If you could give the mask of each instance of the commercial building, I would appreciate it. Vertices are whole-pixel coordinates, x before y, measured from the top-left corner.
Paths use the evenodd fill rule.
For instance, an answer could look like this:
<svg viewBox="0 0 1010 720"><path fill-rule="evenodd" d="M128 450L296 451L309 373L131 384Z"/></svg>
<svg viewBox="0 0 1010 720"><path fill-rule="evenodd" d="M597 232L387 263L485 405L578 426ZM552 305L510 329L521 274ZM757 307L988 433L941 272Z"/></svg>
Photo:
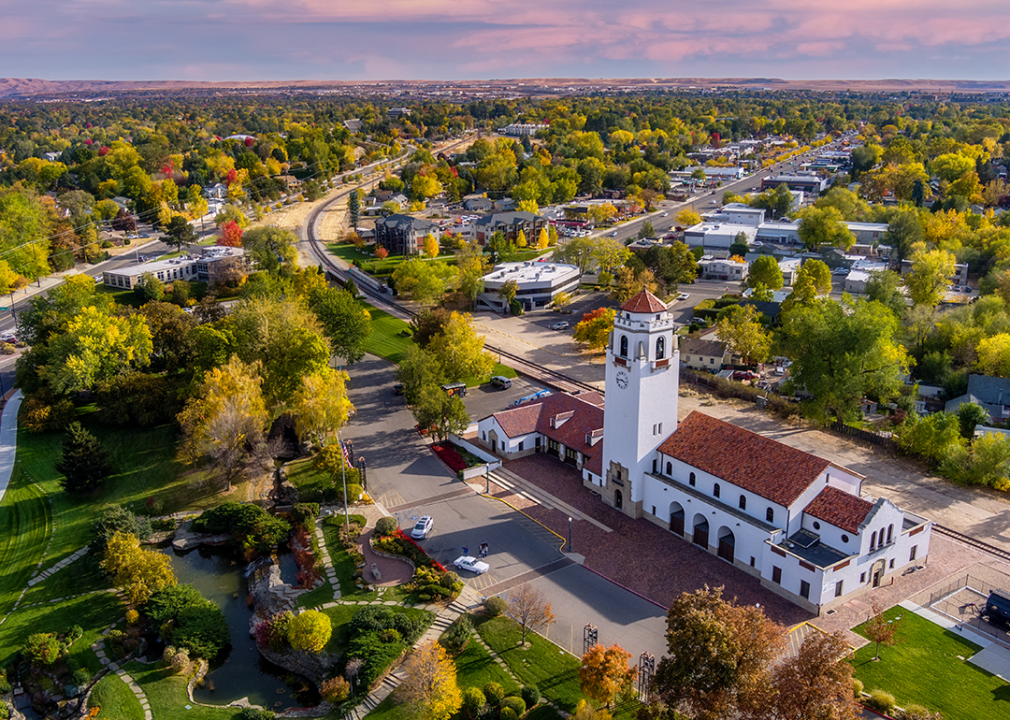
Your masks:
<svg viewBox="0 0 1010 720"><path fill-rule="evenodd" d="M497 293L508 281L514 281L517 286L516 299L526 311L550 305L561 292L571 293L577 289L581 275L578 266L568 264L527 261L521 262L503 263L495 267L493 272L483 277L484 291L477 298L476 305L478 309L482 308L502 312L508 309Z"/></svg>
<svg viewBox="0 0 1010 720"><path fill-rule="evenodd" d="M245 255L243 249L223 246L200 247L201 253L197 255L185 255L181 257L133 265L103 272L103 283L107 286L131 290L142 276L149 274L163 282L179 280L213 283L223 277L233 269L245 267Z"/></svg>
<svg viewBox="0 0 1010 720"><path fill-rule="evenodd" d="M703 279L712 279L737 282L742 281L748 277L749 266L747 262L738 262L728 258L720 259L706 256L697 262L700 274Z"/></svg>
<svg viewBox="0 0 1010 720"><path fill-rule="evenodd" d="M691 247L701 247L707 252L711 250L722 250L727 251L735 243L739 241L750 245L755 241L758 230L756 226L731 223L713 222L705 221L684 230L684 242Z"/></svg>
<svg viewBox="0 0 1010 720"><path fill-rule="evenodd" d="M674 320L663 303L645 290L620 307L606 353L606 407L597 395L557 396L487 416L478 422L478 441L504 457L545 450L580 468L583 484L607 504L633 518L643 518L671 532L671 542L689 542L710 553L713 563L724 562L757 579L761 584L814 614L825 612L927 560L933 523L899 508L886 499L862 496L862 474L696 411L679 424L677 413L680 357Z"/></svg>
<svg viewBox="0 0 1010 720"><path fill-rule="evenodd" d="M819 195L826 187L827 181L815 175L778 175L764 178L761 185L762 191L774 188L785 183L789 189L811 194L815 196Z"/></svg>

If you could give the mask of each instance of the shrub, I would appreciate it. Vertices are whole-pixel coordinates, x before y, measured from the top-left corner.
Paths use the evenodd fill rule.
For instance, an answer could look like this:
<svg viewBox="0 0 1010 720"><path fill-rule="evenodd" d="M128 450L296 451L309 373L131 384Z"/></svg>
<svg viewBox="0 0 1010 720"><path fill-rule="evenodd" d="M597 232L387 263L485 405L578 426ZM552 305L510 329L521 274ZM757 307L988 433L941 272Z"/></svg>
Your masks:
<svg viewBox="0 0 1010 720"><path fill-rule="evenodd" d="M458 575L454 572L449 571L442 574L439 580L440 586L451 590L459 579Z"/></svg>
<svg viewBox="0 0 1010 720"><path fill-rule="evenodd" d="M912 704L903 710L897 712L897 720L943 720L942 715L938 712L934 712L923 706Z"/></svg>
<svg viewBox="0 0 1010 720"><path fill-rule="evenodd" d="M262 710L255 708L244 708L236 715L236 720L274 720L275 715L272 711Z"/></svg>
<svg viewBox="0 0 1010 720"><path fill-rule="evenodd" d="M131 624L135 624L139 619L139 613L137 610L130 608L126 613L126 619L127 623Z"/></svg>
<svg viewBox="0 0 1010 720"><path fill-rule="evenodd" d="M486 704L487 704L485 696L481 689L474 687L468 687L463 690L462 695L462 700L461 711L468 720L476 720L484 714Z"/></svg>
<svg viewBox="0 0 1010 720"><path fill-rule="evenodd" d="M432 444L431 448L442 461L454 472L459 472L467 468L468 464L452 446L447 443Z"/></svg>
<svg viewBox="0 0 1010 720"><path fill-rule="evenodd" d="M507 602L502 598L497 596L493 596L486 599L484 603L484 607L485 613L491 617L497 617L503 615L507 609Z"/></svg>
<svg viewBox="0 0 1010 720"><path fill-rule="evenodd" d="M864 688L864 684L861 680L853 678L852 682L854 698L859 699Z"/></svg>
<svg viewBox="0 0 1010 720"><path fill-rule="evenodd" d="M329 617L320 611L308 610L294 617L289 626L287 635L288 641L295 650L318 653L322 651L331 637L332 631L332 625Z"/></svg>
<svg viewBox="0 0 1010 720"><path fill-rule="evenodd" d="M70 684L78 688L83 688L90 682L92 675L86 668L77 668L71 675Z"/></svg>
<svg viewBox="0 0 1010 720"><path fill-rule="evenodd" d="M229 634L224 617L217 605L203 597L193 585L174 585L156 591L143 607L144 613L153 623L161 628L163 639L194 656L212 660L229 641Z"/></svg>
<svg viewBox="0 0 1010 720"><path fill-rule="evenodd" d="M456 654L463 650L469 640L473 630L473 625L468 615L464 614L457 619L443 634L438 642L451 653Z"/></svg>
<svg viewBox="0 0 1010 720"><path fill-rule="evenodd" d="M532 708L540 702L541 694L538 687L534 685L524 685L521 690L521 696L525 702L528 708Z"/></svg>
<svg viewBox="0 0 1010 720"><path fill-rule="evenodd" d="M41 433L65 430L74 419L76 415L76 410L69 399L57 399L48 391L44 390L38 393L33 394L26 399L22 415L25 426L28 431L34 433Z"/></svg>
<svg viewBox="0 0 1010 720"><path fill-rule="evenodd" d="M333 704L338 704L344 701L348 696L350 692L350 683L340 675L323 682L320 686L320 695L327 701Z"/></svg>
<svg viewBox="0 0 1010 720"><path fill-rule="evenodd" d="M382 517L376 523L374 533L377 537L384 537L392 535L398 528L397 521L391 517Z"/></svg>
<svg viewBox="0 0 1010 720"><path fill-rule="evenodd" d="M315 519L319 513L319 503L296 503L292 509L292 517L296 526L307 528L314 528Z"/></svg>
<svg viewBox="0 0 1010 720"><path fill-rule="evenodd" d="M252 549L262 551L268 550L287 537L291 530L289 523L282 519L272 516L260 506L246 503L227 502L219 506L206 511L193 521L191 527L196 532L215 534L229 534L234 542L245 550Z"/></svg>
<svg viewBox="0 0 1010 720"><path fill-rule="evenodd" d="M861 702L864 705L886 715L890 715L895 704L895 698L890 694L880 689L871 691L868 698L863 698Z"/></svg>
<svg viewBox="0 0 1010 720"><path fill-rule="evenodd" d="M52 665L60 658L67 648L57 637L55 633L37 633L29 636L27 643L21 649L22 656L31 664L38 667Z"/></svg>
<svg viewBox="0 0 1010 720"><path fill-rule="evenodd" d="M511 707L503 707L499 714L499 720L518 720L519 717Z"/></svg>
<svg viewBox="0 0 1010 720"><path fill-rule="evenodd" d="M174 673L178 675L184 674L190 668L190 658L188 652L185 650L180 650L171 656L170 665Z"/></svg>
<svg viewBox="0 0 1010 720"><path fill-rule="evenodd" d="M498 707L505 696L505 692L503 686L496 682L491 681L485 684L483 688L483 691L488 703L494 707Z"/></svg>
<svg viewBox="0 0 1010 720"><path fill-rule="evenodd" d="M526 712L526 702L521 697L515 696L508 696L503 699L500 704L500 708L503 710L510 708L514 711L517 717L521 717Z"/></svg>
<svg viewBox="0 0 1010 720"><path fill-rule="evenodd" d="M350 504L358 502L363 499L364 493L363 489L360 485L353 483L348 483L346 487L346 502ZM344 501L343 487L341 487L337 493L339 501Z"/></svg>

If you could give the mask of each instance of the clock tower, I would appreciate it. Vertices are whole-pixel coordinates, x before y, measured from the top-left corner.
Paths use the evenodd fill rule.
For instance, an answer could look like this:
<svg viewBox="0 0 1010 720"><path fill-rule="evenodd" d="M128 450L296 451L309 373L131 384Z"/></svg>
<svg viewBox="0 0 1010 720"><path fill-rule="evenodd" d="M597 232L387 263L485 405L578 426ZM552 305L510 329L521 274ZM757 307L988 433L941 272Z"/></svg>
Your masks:
<svg viewBox="0 0 1010 720"><path fill-rule="evenodd" d="M606 399L604 417L602 487L598 487L605 502L636 518L642 516L643 473L652 472L655 450L677 428L678 414L679 353L673 320L664 303L644 289L621 306L616 315L606 354Z"/></svg>

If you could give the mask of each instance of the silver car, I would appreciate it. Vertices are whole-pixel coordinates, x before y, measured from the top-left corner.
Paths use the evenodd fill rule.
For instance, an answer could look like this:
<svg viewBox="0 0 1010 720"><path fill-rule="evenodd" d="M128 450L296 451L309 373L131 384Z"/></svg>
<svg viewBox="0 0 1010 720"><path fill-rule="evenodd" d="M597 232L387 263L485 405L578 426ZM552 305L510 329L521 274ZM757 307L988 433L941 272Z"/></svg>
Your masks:
<svg viewBox="0 0 1010 720"><path fill-rule="evenodd" d="M452 563L457 569L470 571L478 575L482 574L488 571L490 567L487 563L483 562L472 556L461 556Z"/></svg>
<svg viewBox="0 0 1010 720"><path fill-rule="evenodd" d="M430 516L422 516L417 522L411 532L411 537L414 539L423 539L431 532L433 525L433 518Z"/></svg>

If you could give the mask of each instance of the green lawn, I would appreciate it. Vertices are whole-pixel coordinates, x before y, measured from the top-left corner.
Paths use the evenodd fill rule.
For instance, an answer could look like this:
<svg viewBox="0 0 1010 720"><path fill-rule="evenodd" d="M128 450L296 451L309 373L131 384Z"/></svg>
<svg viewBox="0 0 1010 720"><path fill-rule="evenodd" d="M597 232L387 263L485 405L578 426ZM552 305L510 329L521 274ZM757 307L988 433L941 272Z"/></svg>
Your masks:
<svg viewBox="0 0 1010 720"><path fill-rule="evenodd" d="M461 688L470 687L482 687L488 682L496 682L502 685L508 695L519 690L519 686L511 676L496 663L486 649L478 642L476 638L472 638L463 651L454 659L457 671L457 682Z"/></svg>
<svg viewBox="0 0 1010 720"><path fill-rule="evenodd" d="M189 720L232 720L240 713L240 708L224 707L208 707L189 702L186 691L187 677L170 674L172 670L163 668L164 663L149 665L136 662L127 663L126 670L144 691L150 704L154 720L168 720L176 718L185 718Z"/></svg>
<svg viewBox="0 0 1010 720"><path fill-rule="evenodd" d="M895 696L898 706L917 704L942 713L945 720L973 720L1006 716L1010 709L1010 684L960 659L969 657L982 649L954 632L946 630L904 609L896 607L885 612L886 619L902 614L896 645L880 649L880 661L873 661L875 644L871 643L859 649L852 660L855 677L862 681L866 693L879 688ZM862 625L854 630L864 635Z"/></svg>
<svg viewBox="0 0 1010 720"><path fill-rule="evenodd" d="M32 434L20 426L18 433L17 469L22 470L52 497L52 519L54 538L44 568L86 545L90 540L90 527L98 510L107 503L122 504L142 514L148 497L161 503L162 514L187 509L198 511L223 502L226 498L220 494L220 483L208 480L205 473L188 470L175 460L176 429L169 425L152 428L114 427L102 425L92 420L86 410L78 417L98 438L109 452L116 470L97 494L84 497L69 495L59 484L60 473L55 469L64 436L60 433ZM6 529L12 522L0 520L0 530L7 539ZM32 511L33 522L41 522L39 511ZM6 556L0 556L6 567Z"/></svg>
<svg viewBox="0 0 1010 720"><path fill-rule="evenodd" d="M101 707L101 712L97 715L98 720L143 720L144 714L139 701L123 680L112 672L101 679L93 690L88 702L88 708Z"/></svg>
<svg viewBox="0 0 1010 720"><path fill-rule="evenodd" d="M410 327L408 323L366 303L368 309L372 319L372 332L366 343L366 352L377 355L395 363L400 362L413 342L410 332Z"/></svg>
<svg viewBox="0 0 1010 720"><path fill-rule="evenodd" d="M528 648L521 647L521 629L515 621L504 616L488 619L478 618L478 632L492 650L505 661L512 673L525 684L537 686L545 699L552 702L566 712L574 712L578 702L584 698L578 672L581 664L579 659L536 633L527 633ZM636 716L640 703L633 701L616 705L611 712L615 719L630 720Z"/></svg>
<svg viewBox="0 0 1010 720"><path fill-rule="evenodd" d="M0 575L0 616L8 614L42 557L48 537L52 530L53 517L49 505L40 489L32 485L25 474L16 469L13 473L11 482L0 506L0 567L4 568ZM0 627L0 635L7 629Z"/></svg>
<svg viewBox="0 0 1010 720"><path fill-rule="evenodd" d="M111 587L109 580L100 569L97 559L86 555L28 590L22 601L22 607L59 598L65 598Z"/></svg>
<svg viewBox="0 0 1010 720"><path fill-rule="evenodd" d="M340 586L342 597L346 599L358 591L354 577L358 565L339 540L339 527L328 523L324 521L323 526L324 537L331 562ZM343 521L342 513L338 518Z"/></svg>
<svg viewBox="0 0 1010 720"><path fill-rule="evenodd" d="M284 468L290 482L300 491L303 502L322 502L323 491L334 486L331 476L327 471L318 470L314 464L314 456L286 463Z"/></svg>
<svg viewBox="0 0 1010 720"><path fill-rule="evenodd" d="M71 646L70 654L91 671L96 673L99 668L96 657L89 646L96 641L101 630L120 618L125 612L125 608L117 596L111 593L97 593L54 604L47 603L36 607L19 607L18 611L8 617L0 630L0 667L6 666L31 634L42 632L62 633L79 624L86 633Z"/></svg>

